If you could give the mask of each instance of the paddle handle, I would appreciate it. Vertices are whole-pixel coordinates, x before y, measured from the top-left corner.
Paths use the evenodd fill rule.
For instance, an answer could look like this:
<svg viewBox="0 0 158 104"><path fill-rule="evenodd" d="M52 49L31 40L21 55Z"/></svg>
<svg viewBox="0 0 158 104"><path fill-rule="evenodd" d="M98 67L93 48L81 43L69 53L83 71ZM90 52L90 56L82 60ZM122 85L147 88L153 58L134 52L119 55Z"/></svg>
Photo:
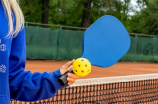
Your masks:
<svg viewBox="0 0 158 104"><path fill-rule="evenodd" d="M67 79L68 75L66 74L70 73L74 73L72 67L68 70L70 71L68 71L58 79L58 83L63 86L67 85L68 84L68 80Z"/></svg>

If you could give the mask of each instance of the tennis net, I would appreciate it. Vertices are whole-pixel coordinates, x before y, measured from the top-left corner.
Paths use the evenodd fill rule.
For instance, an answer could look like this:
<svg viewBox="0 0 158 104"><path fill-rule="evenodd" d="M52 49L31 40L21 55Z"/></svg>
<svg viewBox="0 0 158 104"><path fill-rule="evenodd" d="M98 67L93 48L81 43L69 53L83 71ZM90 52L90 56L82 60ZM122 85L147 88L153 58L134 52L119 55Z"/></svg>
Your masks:
<svg viewBox="0 0 158 104"><path fill-rule="evenodd" d="M57 92L55 96L49 99L35 102L24 102L13 100L11 100L11 104L157 104L158 102L158 73L154 74L136 75L128 76L112 77L88 79L81 79L76 81L72 86L62 89Z"/></svg>

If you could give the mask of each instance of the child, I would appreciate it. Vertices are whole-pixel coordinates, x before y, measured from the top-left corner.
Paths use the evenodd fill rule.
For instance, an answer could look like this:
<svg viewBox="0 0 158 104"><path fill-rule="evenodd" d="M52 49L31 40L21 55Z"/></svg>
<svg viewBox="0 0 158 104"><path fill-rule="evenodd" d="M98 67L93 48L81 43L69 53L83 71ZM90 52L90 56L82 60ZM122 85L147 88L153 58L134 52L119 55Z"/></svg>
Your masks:
<svg viewBox="0 0 158 104"><path fill-rule="evenodd" d="M74 60L68 62L63 66L59 69L53 72L49 72L39 73L37 72L32 74L30 71L24 71L26 62L26 52L25 39L24 18L19 6L16 0L0 0L0 22L1 20L0 27L0 104L10 104L10 98L13 99L24 101L34 101L43 99L47 99L55 95L56 91L60 89L69 85L73 84L79 77L73 74L69 73L68 76L68 85L64 86L61 86L57 81L58 78L65 73L72 64Z"/></svg>

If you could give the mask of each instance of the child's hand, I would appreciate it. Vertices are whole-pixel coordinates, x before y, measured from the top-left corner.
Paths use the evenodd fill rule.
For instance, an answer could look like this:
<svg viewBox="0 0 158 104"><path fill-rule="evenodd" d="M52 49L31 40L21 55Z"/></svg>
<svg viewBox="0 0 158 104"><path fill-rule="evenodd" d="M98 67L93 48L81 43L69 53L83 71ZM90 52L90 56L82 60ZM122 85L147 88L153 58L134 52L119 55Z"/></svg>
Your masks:
<svg viewBox="0 0 158 104"><path fill-rule="evenodd" d="M73 60L68 62L60 68L60 71L62 75L68 71L75 60ZM74 83L76 79L80 78L76 75L71 73L68 73L68 77L67 78L69 86L70 85Z"/></svg>

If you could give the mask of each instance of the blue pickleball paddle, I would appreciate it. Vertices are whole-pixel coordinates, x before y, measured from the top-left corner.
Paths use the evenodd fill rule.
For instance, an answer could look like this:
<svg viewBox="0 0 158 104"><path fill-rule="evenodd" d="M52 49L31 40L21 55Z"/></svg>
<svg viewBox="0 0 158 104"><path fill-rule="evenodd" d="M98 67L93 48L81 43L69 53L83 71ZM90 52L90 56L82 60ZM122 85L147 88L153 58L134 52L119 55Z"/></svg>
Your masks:
<svg viewBox="0 0 158 104"><path fill-rule="evenodd" d="M104 16L103 16L93 23L85 32L83 38L83 49L82 56L80 57L88 59L92 65L98 66L101 67L109 67L113 65L117 62L126 54L129 49L130 45L130 39L129 35L127 31L123 25L116 17L108 15ZM73 72L72 67L70 70L58 79L58 81L61 85L65 85L68 83L67 78L67 73L71 72L72 74ZM80 65L77 66L81 67Z"/></svg>
<svg viewBox="0 0 158 104"><path fill-rule="evenodd" d="M108 15L100 18L87 29L84 34L83 39L83 53L81 57L88 59L91 63L93 65L99 66L102 67L107 67L111 66L121 59L127 52L129 50L130 44L130 39L129 35L127 31L123 25L117 18L113 16Z"/></svg>

